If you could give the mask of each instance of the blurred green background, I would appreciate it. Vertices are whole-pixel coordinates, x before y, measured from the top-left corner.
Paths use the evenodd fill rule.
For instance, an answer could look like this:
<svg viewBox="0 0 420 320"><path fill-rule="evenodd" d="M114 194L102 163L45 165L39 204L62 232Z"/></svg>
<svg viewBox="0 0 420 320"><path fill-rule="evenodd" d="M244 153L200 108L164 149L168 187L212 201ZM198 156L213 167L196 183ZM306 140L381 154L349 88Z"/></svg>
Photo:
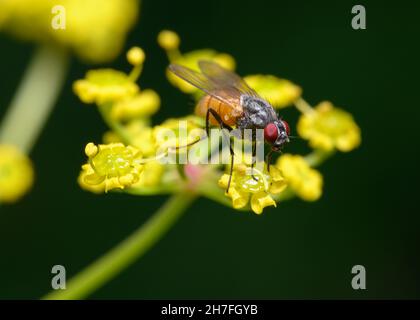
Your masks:
<svg viewBox="0 0 420 320"><path fill-rule="evenodd" d="M420 298L419 216L417 200L419 188L419 130L420 110L418 103L418 47L420 6L414 2L355 1L193 1L147 0L142 3L140 19L125 46L140 45L146 52L147 58L140 86L157 90L162 99L162 109L155 119L157 123L170 116L182 116L192 111L192 100L170 85L164 74L167 58L156 42L157 33L164 28L176 30L182 38L181 50L185 51L208 47L231 54L236 58L240 74L269 73L290 79L303 87L305 98L313 104L327 99L351 112L362 129L363 141L361 148L348 154L339 154L321 167L325 180L324 194L320 202L310 203L294 200L265 211L261 216L235 211L204 199L199 200L168 234L150 252L115 279L95 293L90 298ZM69 76L56 108L31 155L35 165L37 178L32 192L16 205L0 205L0 298L39 298L50 290L51 267L56 264L65 265L69 278L118 243L145 221L164 201L166 197L136 197L114 194L98 196L82 191L75 181L84 160L83 148L88 141L99 142L106 128L94 107L83 105L71 91L72 81L83 76L88 67L73 59ZM0 34L0 117L4 112L35 48ZM357 31L351 28L351 7L356 4L364 4L367 11L367 30ZM353 291L351 268L357 264L365 265L367 272L367 290ZM308 149L305 141L293 141L286 151L305 153ZM123 54L111 66L125 70L130 69ZM285 110L284 115L294 126L297 113L293 110Z"/></svg>

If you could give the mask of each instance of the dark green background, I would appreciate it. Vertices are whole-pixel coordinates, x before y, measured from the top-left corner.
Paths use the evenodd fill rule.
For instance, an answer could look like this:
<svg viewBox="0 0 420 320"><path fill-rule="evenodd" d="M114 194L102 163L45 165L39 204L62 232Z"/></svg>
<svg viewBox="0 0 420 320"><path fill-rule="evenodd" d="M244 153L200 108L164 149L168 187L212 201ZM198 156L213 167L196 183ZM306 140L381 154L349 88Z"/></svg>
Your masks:
<svg viewBox="0 0 420 320"><path fill-rule="evenodd" d="M130 35L126 46L139 45L145 49L148 58L139 85L157 90L163 103L156 123L170 116L181 116L191 111L191 100L169 84L163 74L168 60L156 43L157 33L164 28L174 29L182 36L182 51L208 47L232 54L237 59L239 74L269 73L290 79L304 87L304 96L311 104L328 99L350 111L362 129L363 145L350 154L340 154L321 167L325 180L324 195L320 201L311 204L295 200L267 210L262 216L234 211L205 199L199 200L169 233L142 259L94 294L94 298L420 298L419 217L417 201L419 197L419 83L417 70L420 8L412 1L385 2L381 1L165 1L143 1L139 23ZM38 298L50 290L51 266L62 263L71 277L123 239L146 220L164 201L165 197L134 197L112 194L97 196L80 190L75 180L84 159L83 148L88 141L99 142L105 127L94 107L81 104L71 91L72 80L82 77L88 67L73 59L69 76L56 108L31 155L35 164L37 177L33 191L18 204L0 207L0 298ZM31 56L33 47L0 34L0 116L4 112ZM358 263L367 268L367 291L354 291L351 286L351 267ZM351 28L351 6L364 3L367 11L367 30L356 31ZM309 149L303 141L295 141L288 148L288 152L305 152ZM130 68L122 55L112 66L122 69ZM284 113L294 126L297 113L291 110Z"/></svg>

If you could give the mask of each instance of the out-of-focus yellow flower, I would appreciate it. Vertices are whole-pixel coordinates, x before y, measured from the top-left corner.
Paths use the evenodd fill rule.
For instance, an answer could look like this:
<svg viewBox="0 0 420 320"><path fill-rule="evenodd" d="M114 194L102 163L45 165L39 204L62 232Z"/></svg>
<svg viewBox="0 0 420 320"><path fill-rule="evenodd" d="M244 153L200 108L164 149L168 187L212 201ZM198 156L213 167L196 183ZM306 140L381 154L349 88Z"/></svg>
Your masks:
<svg viewBox="0 0 420 320"><path fill-rule="evenodd" d="M127 61L134 66L138 65L143 64L143 63L145 59L145 54L143 50L139 47L132 47L127 53Z"/></svg>
<svg viewBox="0 0 420 320"><path fill-rule="evenodd" d="M198 71L198 61L203 60L209 60L217 63L229 70L234 70L236 64L234 59L231 55L224 53L219 53L215 50L207 49L197 50L182 54L180 53L179 48L180 41L179 37L174 31L165 30L158 34L158 43L167 53L170 62L185 66ZM182 91L189 94L196 93L198 89L176 76L167 70L166 74L168 79L171 83Z"/></svg>
<svg viewBox="0 0 420 320"><path fill-rule="evenodd" d="M262 173L254 169L254 176L257 180L254 179L250 173L251 168L242 164L234 166L230 187L227 196L231 198L233 208L240 209L246 206L250 200L251 209L257 214L261 214L266 206L276 206L276 203L271 196L272 195L281 193L287 187L285 180L278 169L274 167L270 167L270 173L266 172ZM226 189L228 185L229 178L229 174L224 174L219 181L219 186Z"/></svg>
<svg viewBox="0 0 420 320"><path fill-rule="evenodd" d="M313 111L304 113L300 118L297 125L297 130L300 136L309 141L311 147L329 151L336 149L343 152L348 152L359 146L361 142L361 133L360 129L354 120L351 114L341 109L334 107L329 101L324 101L314 108Z"/></svg>
<svg viewBox="0 0 420 320"><path fill-rule="evenodd" d="M145 55L142 49L138 47L133 47L127 53L127 61L134 66L129 74L112 69L101 69L88 71L84 79L76 80L73 85L73 90L84 103L96 103L99 107L106 103L113 103L109 116L114 120L132 120L136 118L148 117L155 113L159 108L160 104L160 99L158 95L155 91L148 89L141 92L139 87L136 82L140 75L143 67L143 63L145 59Z"/></svg>
<svg viewBox="0 0 420 320"><path fill-rule="evenodd" d="M10 145L0 145L0 202L4 202L11 203L16 201L24 195L32 186L34 178L34 173L31 161L27 156L23 154L16 148Z"/></svg>
<svg viewBox="0 0 420 320"><path fill-rule="evenodd" d="M25 40L40 42L49 42L70 48L84 60L100 63L112 60L118 55L123 46L127 34L137 19L139 8L139 0L63 0L59 1L51 0L1 0L0 5L0 28ZM65 25L65 29L54 29L52 24L55 16L61 14L65 17L60 23ZM52 9L60 4L60 9L52 14Z"/></svg>
<svg viewBox="0 0 420 320"><path fill-rule="evenodd" d="M256 91L260 95L265 98L276 108L281 108L286 107L290 105L297 99L301 96L302 90L299 86L286 79L281 79L276 77L272 75L249 75L244 78L248 85Z"/></svg>
<svg viewBox="0 0 420 320"><path fill-rule="evenodd" d="M126 97L114 105L111 110L111 117L116 120L128 120L136 118L149 117L157 112L160 106L160 99L158 94L154 91L150 89L147 89L142 91L134 96L130 97Z"/></svg>
<svg viewBox="0 0 420 320"><path fill-rule="evenodd" d="M175 32L168 30L162 30L158 35L158 44L164 49L168 51L176 50L178 49L180 44L180 40L179 36Z"/></svg>
<svg viewBox="0 0 420 320"><path fill-rule="evenodd" d="M85 103L95 103L99 105L108 102L114 102L123 98L132 96L138 92L139 88L136 83L133 82L127 74L113 69L99 69L97 70L92 70L88 71L84 79L75 81L73 85L73 89L76 95Z"/></svg>
<svg viewBox="0 0 420 320"><path fill-rule="evenodd" d="M302 156L298 155L284 154L277 159L276 166L282 173L288 184L297 195L304 200L309 201L314 201L319 199L322 194L323 178L320 172L310 167Z"/></svg>
<svg viewBox="0 0 420 320"><path fill-rule="evenodd" d="M139 150L131 146L125 146L120 143L116 143L105 145L97 145L90 143L86 145L85 152L89 159L87 164L82 167L82 171L79 177L79 184L85 189L95 192L107 191L113 189L118 188L122 189L130 186L138 182L143 169L143 165L141 160L142 156Z"/></svg>
<svg viewBox="0 0 420 320"><path fill-rule="evenodd" d="M159 185L162 179L163 174L165 171L165 166L157 161L149 161L151 162L146 162L144 166L144 170L138 182L136 183L132 186L133 188L140 187L154 187Z"/></svg>
<svg viewBox="0 0 420 320"><path fill-rule="evenodd" d="M6 0L4 4L3 3L1 4L0 17L0 30L8 17L10 16L11 6L10 0L9 1L7 4Z"/></svg>

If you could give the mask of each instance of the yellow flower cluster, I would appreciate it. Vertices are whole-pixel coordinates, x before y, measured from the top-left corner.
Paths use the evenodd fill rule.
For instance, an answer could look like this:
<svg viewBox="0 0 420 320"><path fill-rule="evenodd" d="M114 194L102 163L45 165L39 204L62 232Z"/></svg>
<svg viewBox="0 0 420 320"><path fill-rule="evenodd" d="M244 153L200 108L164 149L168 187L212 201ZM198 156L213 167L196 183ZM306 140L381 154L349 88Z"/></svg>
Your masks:
<svg viewBox="0 0 420 320"><path fill-rule="evenodd" d="M34 173L32 164L29 158L23 154L16 148L10 145L0 145L0 202L12 203L20 199L32 186L34 178Z"/></svg>
<svg viewBox="0 0 420 320"><path fill-rule="evenodd" d="M308 201L314 201L319 199L322 194L323 179L321 174L316 170L310 167L302 156L298 155L285 154L277 159L276 166L282 173L290 188L302 199Z"/></svg>
<svg viewBox="0 0 420 320"><path fill-rule="evenodd" d="M123 46L127 34L137 19L139 8L139 0L63 0L59 1L51 0L1 0L0 5L0 30L4 30L25 40L45 43L48 42L71 49L84 60L98 63L112 60L118 55ZM55 29L53 25L55 18L63 28ZM53 7L58 9L53 11Z"/></svg>
<svg viewBox="0 0 420 320"><path fill-rule="evenodd" d="M149 126L147 122L143 120L134 120L129 122L123 127L126 133L131 137L130 144L141 152L145 158L149 159L144 165L144 171L140 178L140 181L132 186L133 188L141 186L157 186L160 182L166 170L167 172L176 169L163 164L158 160L152 160L157 156L161 155L168 156L169 151L175 151L175 147L183 146L196 140L204 134L202 127L202 120L194 116L188 116L181 118L171 118L156 126ZM114 131L109 131L103 137L104 143L121 143L121 138ZM183 139L179 130L184 130L178 125L185 122L186 128L187 139ZM181 148L177 152L186 152L188 148Z"/></svg>
<svg viewBox="0 0 420 320"><path fill-rule="evenodd" d="M135 120L130 122L124 127L127 133L132 137L131 141L131 145L140 151L144 158L153 158L156 154L157 147L153 128L149 126L142 120ZM151 187L158 186L162 178L165 171L165 166L156 160L154 161L146 161L143 167L143 171L138 182L134 183L131 187L135 188L144 187ZM109 131L103 136L104 143L108 144L121 142L121 140L117 134L113 131Z"/></svg>
<svg viewBox="0 0 420 320"><path fill-rule="evenodd" d="M123 98L114 105L111 111L111 117L114 119L124 121L136 118L143 118L148 117L154 114L158 111L160 104L160 97L154 90L146 89L141 92L131 97L127 96Z"/></svg>
<svg viewBox="0 0 420 320"><path fill-rule="evenodd" d="M156 92L150 89L140 91L140 89L136 82L141 73L145 56L143 50L138 47L133 47L127 53L127 60L133 65L133 69L129 74L113 69L101 69L88 71L84 79L81 79L74 82L73 89L77 96L85 103L96 103L100 108L107 104L112 104L112 108L109 116L115 120L120 121L126 121L138 118L148 117L157 112L160 106L160 98Z"/></svg>
<svg viewBox="0 0 420 320"><path fill-rule="evenodd" d="M156 153L156 143L153 134L153 128L147 126L140 121L131 121L126 127L127 132L133 137L131 145L137 149L142 154L144 158L148 158L150 159L154 157ZM144 161L143 170L138 181L129 186L133 188L146 187L154 187L159 185L164 174L166 167L157 160L153 161ZM109 131L104 135L103 139L105 144L113 144L120 143L121 140L115 132ZM105 189L101 188L96 193L102 193ZM94 191L91 187L87 191Z"/></svg>
<svg viewBox="0 0 420 320"><path fill-rule="evenodd" d="M238 209L244 208L249 202L252 210L257 214L261 214L266 206L276 206L276 203L271 196L281 193L287 186L286 182L281 173L277 168L273 167L270 168L270 172L259 172L255 168L251 172L251 168L241 164L234 166L231 182L227 196L231 198L233 208ZM219 186L225 189L227 188L229 180L229 174L224 174L219 181Z"/></svg>
<svg viewBox="0 0 420 320"><path fill-rule="evenodd" d="M92 143L88 143L85 148L85 152L88 157L88 162L82 166L82 170L78 180L80 185L87 190L98 193L106 192L115 188L123 189L132 185L139 181L141 172L143 171L142 155L139 150L131 146L125 146L120 143L116 143L105 145L96 145Z"/></svg>
<svg viewBox="0 0 420 320"><path fill-rule="evenodd" d="M354 120L351 114L341 109L335 107L329 102L325 101L316 106L315 108L304 113L300 118L297 125L297 130L300 136L309 141L311 147L329 151L336 149L343 152L347 152L352 150L359 146L361 142L361 133L360 129Z"/></svg>
<svg viewBox="0 0 420 320"><path fill-rule="evenodd" d="M329 102L324 102L313 108L301 99L302 89L290 81L270 75L251 75L244 78L247 83L277 108L281 108L294 104L302 113L298 123L297 131L303 138L308 139L311 146L317 150L305 158L299 155L283 154L267 171L267 163L262 169L250 167L251 154L242 152L242 144L234 144L234 152L243 155L235 157L232 176L224 171L230 168L223 165L210 165L203 170L202 165L182 164L172 165L160 161L161 155L166 156L178 155L189 150L186 146L205 137L205 119L191 115L178 118L170 118L157 125L152 125L151 116L159 110L160 98L153 90L140 90L136 82L141 73L146 54L136 46L127 53L127 59L134 67L130 74L110 69L104 69L89 71L85 78L74 83L74 91L84 103L97 103L105 120L112 130L103 136L104 144L97 146L90 142L86 147L87 163L83 165L79 180L80 186L92 192L102 193L115 188L123 189L130 188L126 192L140 195L183 191L196 192L223 203L230 202L235 209L250 208L255 214L261 214L266 207L276 206L276 202L293 194L306 201L316 201L322 196L323 178L320 172L310 166L317 165L330 155L332 150L350 151L361 143L360 130L350 114L335 107ZM231 70L235 68L235 61L231 56L211 50L198 50L183 54L179 52L180 38L175 32L164 30L158 36L158 42L166 51L171 62L178 63L197 70L198 60L212 60ZM169 81L184 92L198 95L198 91L184 81L168 73ZM220 188L227 189L230 180L229 190L223 196ZM195 172L206 172L202 175L191 174L188 168ZM215 146L211 142L210 153Z"/></svg>
<svg viewBox="0 0 420 320"><path fill-rule="evenodd" d="M74 83L73 87L76 94L84 103L96 103L98 106L108 102L114 102L127 97L133 96L140 90L136 83L131 80L128 75L120 71L109 69L100 69L98 70L92 70L88 71L84 79L78 80Z"/></svg>

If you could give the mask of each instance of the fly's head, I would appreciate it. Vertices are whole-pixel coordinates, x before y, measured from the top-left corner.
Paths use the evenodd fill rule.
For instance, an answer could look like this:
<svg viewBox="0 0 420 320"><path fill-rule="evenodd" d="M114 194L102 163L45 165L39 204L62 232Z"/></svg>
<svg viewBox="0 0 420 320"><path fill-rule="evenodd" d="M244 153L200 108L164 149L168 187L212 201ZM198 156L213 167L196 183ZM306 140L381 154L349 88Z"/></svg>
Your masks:
<svg viewBox="0 0 420 320"><path fill-rule="evenodd" d="M266 125L264 129L264 138L267 143L271 145L273 151L278 151L282 148L285 143L289 142L290 128L287 122L283 120L277 120Z"/></svg>

